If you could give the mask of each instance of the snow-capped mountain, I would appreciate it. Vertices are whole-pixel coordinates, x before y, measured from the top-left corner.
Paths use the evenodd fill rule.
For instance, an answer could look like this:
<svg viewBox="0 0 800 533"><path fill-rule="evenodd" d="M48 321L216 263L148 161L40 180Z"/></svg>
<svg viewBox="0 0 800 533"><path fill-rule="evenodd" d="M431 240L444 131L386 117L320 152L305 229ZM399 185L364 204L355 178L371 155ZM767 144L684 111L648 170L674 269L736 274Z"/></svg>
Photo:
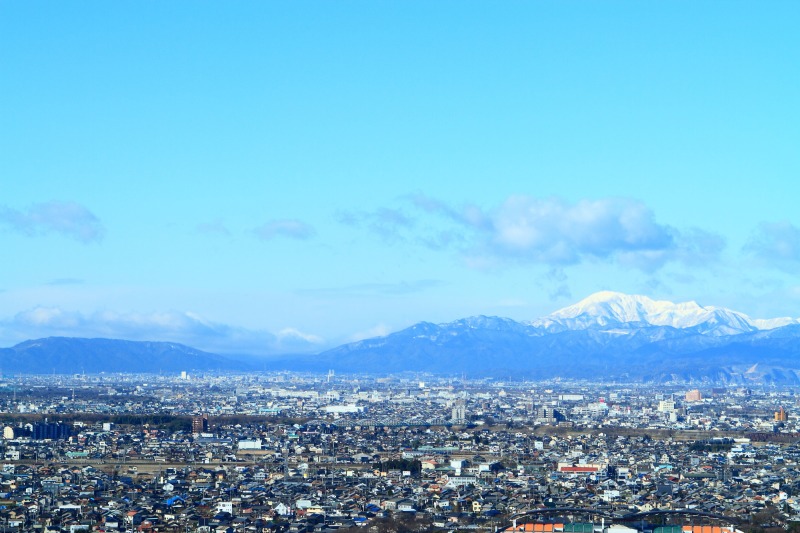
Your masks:
<svg viewBox="0 0 800 533"><path fill-rule="evenodd" d="M791 318L755 319L729 309L700 305L694 302L675 303L605 291L596 294L535 321L525 323L501 317L474 316L440 324L421 322L391 334L346 344L316 355L286 355L269 360L270 368L315 371L371 372L384 374L409 371L517 379L575 379L662 382L724 383L750 386L756 384L800 384L800 320ZM75 339L54 338L31 341L0 350L1 368L17 372L62 371L78 368L96 371L145 371L173 369L250 368L253 361L236 360L169 343L137 343L105 339Z"/></svg>
<svg viewBox="0 0 800 533"><path fill-rule="evenodd" d="M751 322L760 330L769 330L795 324L800 324L800 319L788 317L779 317L781 318L765 319L751 319Z"/></svg>
<svg viewBox="0 0 800 533"><path fill-rule="evenodd" d="M612 328L616 326L624 326L628 328L640 326L667 326L680 329L693 328L700 333L721 336L732 335L759 330L772 329L799 322L795 319L788 318L770 319L752 319L744 314L724 308L711 306L702 306L693 301L678 303L662 300L654 300L645 296L631 295L609 291L603 291L591 295L577 303L559 310L545 317L532 321L531 325L553 331L577 330L592 328Z"/></svg>
<svg viewBox="0 0 800 533"><path fill-rule="evenodd" d="M788 318L759 320L725 308L699 305L695 302L676 303L606 291L598 293L540 319L526 323L495 317L472 317L441 324L421 323L388 335L344 345L317 355L314 364L345 371L355 370L385 372L420 371L505 377L605 379L666 382L691 381L747 384L762 383L800 384L800 320Z"/></svg>

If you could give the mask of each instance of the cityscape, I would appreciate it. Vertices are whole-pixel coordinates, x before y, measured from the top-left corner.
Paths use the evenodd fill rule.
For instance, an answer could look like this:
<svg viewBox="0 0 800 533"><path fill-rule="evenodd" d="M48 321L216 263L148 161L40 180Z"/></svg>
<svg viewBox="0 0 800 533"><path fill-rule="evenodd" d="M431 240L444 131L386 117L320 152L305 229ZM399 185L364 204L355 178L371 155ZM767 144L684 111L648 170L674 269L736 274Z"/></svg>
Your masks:
<svg viewBox="0 0 800 533"><path fill-rule="evenodd" d="M800 533L800 1L796 0L426 0L0 0L0 533Z"/></svg>
<svg viewBox="0 0 800 533"><path fill-rule="evenodd" d="M800 405L796 390L775 388L658 386L580 381L506 382L420 375L376 376L275 372L220 375L185 372L174 375L141 374L28 376L3 379L0 395L3 464L2 525L13 531L233 531L308 532L345 530L386 531L644 531L782 531L800 528L800 423L795 413Z"/></svg>

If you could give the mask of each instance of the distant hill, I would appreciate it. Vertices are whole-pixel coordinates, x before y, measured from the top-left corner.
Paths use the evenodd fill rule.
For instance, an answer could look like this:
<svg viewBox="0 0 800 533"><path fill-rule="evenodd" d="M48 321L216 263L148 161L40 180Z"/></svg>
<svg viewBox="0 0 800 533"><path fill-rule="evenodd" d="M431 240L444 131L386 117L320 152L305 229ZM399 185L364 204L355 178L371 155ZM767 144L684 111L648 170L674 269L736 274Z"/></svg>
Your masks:
<svg viewBox="0 0 800 533"><path fill-rule="evenodd" d="M0 371L6 374L15 373L61 373L137 372L148 373L206 370L247 370L252 366L236 359L201 351L178 343L160 342L144 342L97 338L93 339L61 337L52 337L26 341L9 348L0 349Z"/></svg>
<svg viewBox="0 0 800 533"><path fill-rule="evenodd" d="M290 370L322 372L332 369L340 372L389 374L408 371L507 379L547 379L556 378L659 383L800 384L800 321L790 317L760 320L724 308L699 306L696 302L675 303L605 291L532 322L519 322L505 318L477 316L442 324L423 322L391 334L346 344L316 355L289 355L266 358L225 356L204 352L180 344L163 342L139 342L105 339L51 338L28 341L0 351L0 368L4 373L169 372L208 370Z"/></svg>

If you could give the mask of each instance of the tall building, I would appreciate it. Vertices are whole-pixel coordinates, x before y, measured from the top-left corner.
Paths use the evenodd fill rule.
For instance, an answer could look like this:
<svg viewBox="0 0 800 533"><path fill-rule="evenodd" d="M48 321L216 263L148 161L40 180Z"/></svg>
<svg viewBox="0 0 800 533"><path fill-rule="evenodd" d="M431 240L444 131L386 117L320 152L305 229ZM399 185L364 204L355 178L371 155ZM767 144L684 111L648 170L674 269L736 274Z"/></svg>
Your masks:
<svg viewBox="0 0 800 533"><path fill-rule="evenodd" d="M200 415L192 418L192 433L198 434L199 433L203 433L208 431L208 413L204 413Z"/></svg>
<svg viewBox="0 0 800 533"><path fill-rule="evenodd" d="M669 413L675 411L675 402L671 400L660 400L657 410L660 412L664 412Z"/></svg>
<svg viewBox="0 0 800 533"><path fill-rule="evenodd" d="M697 389L689 391L688 391L685 396L685 401L689 402L693 402L702 401L702 393Z"/></svg>
<svg viewBox="0 0 800 533"><path fill-rule="evenodd" d="M566 420L566 417L559 411L551 407L541 407L536 410L535 417L535 423L540 424L555 424Z"/></svg>
<svg viewBox="0 0 800 533"><path fill-rule="evenodd" d="M462 399L457 400L452 409L451 417L451 421L455 423L460 423L466 421L466 402Z"/></svg>
<svg viewBox="0 0 800 533"><path fill-rule="evenodd" d="M774 412L774 421L779 422L786 422L788 419L788 413L784 410L785 409L781 406L778 411Z"/></svg>
<svg viewBox="0 0 800 533"><path fill-rule="evenodd" d="M49 422L45 419L45 422L36 423L33 427L32 438L36 440L64 440L69 438L73 433L72 428L70 425L60 422L55 423Z"/></svg>

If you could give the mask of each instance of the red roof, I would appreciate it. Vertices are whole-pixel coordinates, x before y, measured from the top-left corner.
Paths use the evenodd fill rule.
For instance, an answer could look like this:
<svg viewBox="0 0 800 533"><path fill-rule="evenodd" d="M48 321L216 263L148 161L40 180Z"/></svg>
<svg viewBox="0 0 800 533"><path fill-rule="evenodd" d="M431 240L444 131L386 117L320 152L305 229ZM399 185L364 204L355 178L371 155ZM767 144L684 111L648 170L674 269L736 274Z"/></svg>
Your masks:
<svg viewBox="0 0 800 533"><path fill-rule="evenodd" d="M567 467L560 467L559 470L561 472L574 472L578 473L583 472L598 472L598 467L580 466L569 466Z"/></svg>

